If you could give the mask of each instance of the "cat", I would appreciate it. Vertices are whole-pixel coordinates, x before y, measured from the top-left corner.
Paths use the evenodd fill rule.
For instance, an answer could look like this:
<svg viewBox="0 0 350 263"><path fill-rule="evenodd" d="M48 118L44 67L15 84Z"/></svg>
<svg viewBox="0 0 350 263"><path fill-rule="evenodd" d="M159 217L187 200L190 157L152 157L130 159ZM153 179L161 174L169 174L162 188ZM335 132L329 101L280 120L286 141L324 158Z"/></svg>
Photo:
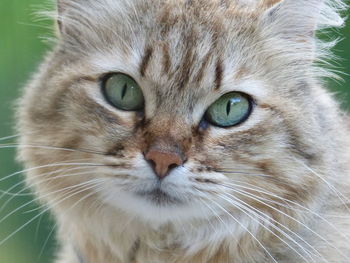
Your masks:
<svg viewBox="0 0 350 263"><path fill-rule="evenodd" d="M349 119L325 88L322 79L334 75L317 63L332 58L329 48L336 43L324 43L315 36L318 29L343 26L344 20L340 14L346 5L338 0L154 0L57 0L58 42L46 58L18 101L19 158L28 169L27 182L55 217L60 247L54 262L60 263L243 263L350 262Z"/></svg>

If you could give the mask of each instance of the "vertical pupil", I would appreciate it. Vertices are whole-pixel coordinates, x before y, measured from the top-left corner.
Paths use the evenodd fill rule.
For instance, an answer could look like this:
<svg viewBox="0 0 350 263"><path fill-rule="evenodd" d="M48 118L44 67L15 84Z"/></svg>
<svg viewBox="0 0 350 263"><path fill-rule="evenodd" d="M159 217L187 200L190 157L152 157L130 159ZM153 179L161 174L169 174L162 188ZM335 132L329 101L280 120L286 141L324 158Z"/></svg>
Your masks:
<svg viewBox="0 0 350 263"><path fill-rule="evenodd" d="M127 90L128 87L126 83L125 84L123 87L121 97L123 100L126 94Z"/></svg>
<svg viewBox="0 0 350 263"><path fill-rule="evenodd" d="M231 110L231 100L229 100L227 104L226 109L227 116L229 116L229 114Z"/></svg>

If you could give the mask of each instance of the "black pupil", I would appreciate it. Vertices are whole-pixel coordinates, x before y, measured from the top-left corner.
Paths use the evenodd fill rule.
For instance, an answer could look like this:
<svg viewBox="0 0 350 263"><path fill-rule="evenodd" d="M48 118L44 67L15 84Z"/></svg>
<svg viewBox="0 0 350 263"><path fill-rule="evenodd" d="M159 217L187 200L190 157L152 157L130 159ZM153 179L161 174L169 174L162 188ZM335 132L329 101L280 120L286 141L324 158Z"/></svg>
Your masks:
<svg viewBox="0 0 350 263"><path fill-rule="evenodd" d="M229 100L227 104L226 109L227 116L229 116L229 114L231 110L231 101Z"/></svg>
<svg viewBox="0 0 350 263"><path fill-rule="evenodd" d="M128 87L126 83L125 84L123 87L122 94L121 93L121 97L123 100L126 94L127 90Z"/></svg>

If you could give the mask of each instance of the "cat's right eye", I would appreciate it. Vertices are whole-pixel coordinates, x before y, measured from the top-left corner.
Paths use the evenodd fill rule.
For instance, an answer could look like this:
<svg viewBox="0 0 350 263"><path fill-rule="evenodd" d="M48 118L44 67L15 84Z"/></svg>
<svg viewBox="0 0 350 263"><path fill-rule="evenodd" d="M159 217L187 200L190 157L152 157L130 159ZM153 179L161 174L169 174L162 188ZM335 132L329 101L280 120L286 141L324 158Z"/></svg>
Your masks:
<svg viewBox="0 0 350 263"><path fill-rule="evenodd" d="M122 110L129 111L139 111L143 109L144 105L144 98L143 93L140 87L133 78L125 74L121 73L115 73L113 74L109 74L104 80L102 84L103 91L104 95L108 102L117 108Z"/></svg>

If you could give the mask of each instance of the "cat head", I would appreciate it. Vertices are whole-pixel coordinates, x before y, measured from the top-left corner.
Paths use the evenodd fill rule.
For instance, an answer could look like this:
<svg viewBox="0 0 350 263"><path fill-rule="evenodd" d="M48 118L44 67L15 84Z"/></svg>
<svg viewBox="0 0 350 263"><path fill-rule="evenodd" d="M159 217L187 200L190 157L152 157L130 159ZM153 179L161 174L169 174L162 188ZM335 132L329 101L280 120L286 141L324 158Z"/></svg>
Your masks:
<svg viewBox="0 0 350 263"><path fill-rule="evenodd" d="M121 211L143 221L163 223L187 220L215 218L217 214L243 214L246 209L255 209L283 216L275 211L286 200L307 207L312 206L330 171L334 171L340 151L336 151L341 135L335 133L339 124L335 103L319 85L319 76L325 73L313 64L325 53L324 45L319 45L314 33L320 27L339 26L344 22L336 12L342 7L341 2L311 0L258 1L174 0L155 1L131 0L60 0L58 18L60 35L57 46L47 57L40 71L25 91L19 111L19 128L22 135L21 140L20 157L30 167L39 167L28 171L28 180L55 211L85 211L88 204L97 203L114 211ZM294 214L298 210L286 209L285 213Z"/></svg>

